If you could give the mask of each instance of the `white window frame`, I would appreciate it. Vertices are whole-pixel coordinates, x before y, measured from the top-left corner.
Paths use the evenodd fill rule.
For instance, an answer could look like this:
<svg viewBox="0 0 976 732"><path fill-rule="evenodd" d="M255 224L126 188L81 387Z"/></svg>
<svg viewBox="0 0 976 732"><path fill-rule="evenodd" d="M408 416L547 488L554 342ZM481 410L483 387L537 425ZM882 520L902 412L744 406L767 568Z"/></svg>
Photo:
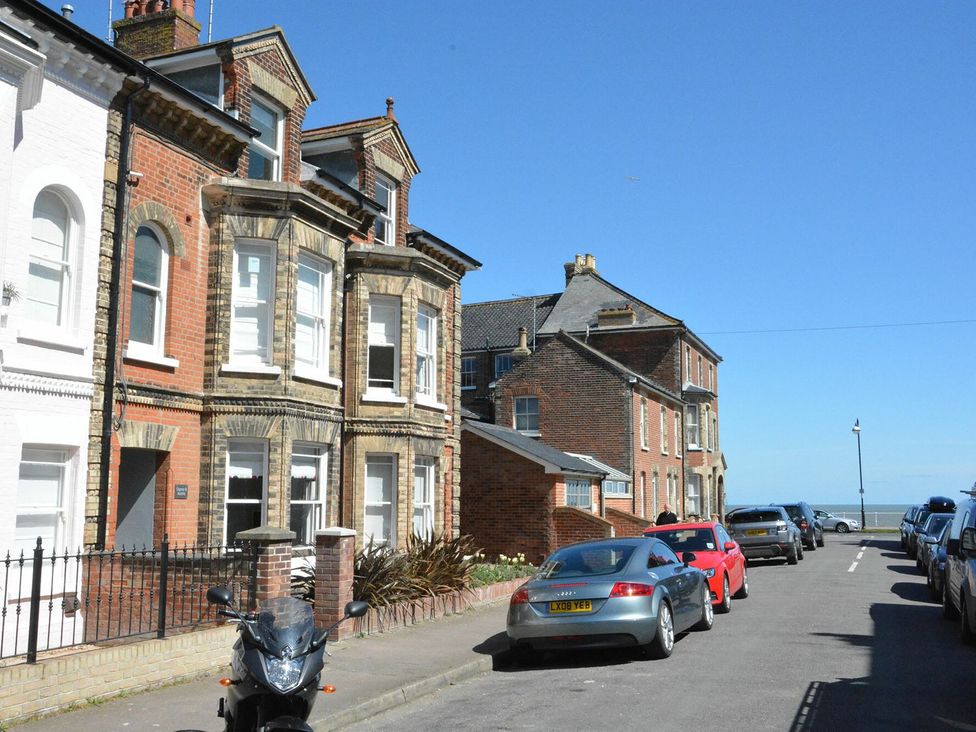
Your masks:
<svg viewBox="0 0 976 732"><path fill-rule="evenodd" d="M686 383L690 384L693 382L692 361L691 351L690 346L686 346Z"/></svg>
<svg viewBox="0 0 976 732"><path fill-rule="evenodd" d="M229 354L229 364L233 366L245 366L270 367L273 362L274 329L276 278L276 244L269 242L250 240L240 240L235 242L233 253L233 262ZM237 351L239 344L235 343L234 330L237 307L265 307L264 316L267 338L263 348L264 353L244 354ZM244 298L241 294L238 279L238 270L241 255L246 256L252 255L269 258L269 298L266 302L259 299Z"/></svg>
<svg viewBox="0 0 976 732"><path fill-rule="evenodd" d="M299 276L296 281L295 304L295 344L294 367L296 375L319 379L330 377L331 317L333 266L332 261L305 251L301 251L298 260ZM301 300L298 290L303 268L318 275L318 295L315 310L306 312L300 309ZM299 353L299 318L311 319L312 341L312 354Z"/></svg>
<svg viewBox="0 0 976 732"><path fill-rule="evenodd" d="M437 364L437 355L439 319L437 310L426 305L418 305L416 328L416 367L415 372L417 401L436 405L438 396L437 383L438 379ZM423 343L421 323L427 320L427 342Z"/></svg>
<svg viewBox="0 0 976 732"><path fill-rule="evenodd" d="M252 93L252 118L254 105L261 107L275 116L274 130L275 134L275 146L271 146L257 137L250 139L249 150L256 150L272 161L272 175L270 179L260 178L254 180L263 180L280 181L282 177L283 146L284 140L283 130L286 113L281 107L270 100L260 95Z"/></svg>
<svg viewBox="0 0 976 732"><path fill-rule="evenodd" d="M76 255L75 250L77 246L77 225L72 207L67 199L55 188L45 187L35 196L31 214L31 246L28 257L28 272L25 299L28 303L35 302L48 306L56 304L57 308L56 323L44 320L35 320L45 327L63 331L70 327L73 310L71 306L72 302L73 267L72 262ZM53 244L36 238L34 225L37 215L38 200L45 194L53 196L64 209L64 230L62 236L62 259L56 260L36 253L36 243ZM30 265L36 265L60 272L57 303L52 303L31 296L33 277L30 272ZM27 318L33 320L28 313Z"/></svg>
<svg viewBox="0 0 976 732"><path fill-rule="evenodd" d="M538 397L535 395L522 395L513 398L513 427L523 435L532 436L538 436L541 434L540 427L540 416L541 410ZM532 417L535 417L535 429L530 426ZM534 402L535 408L534 413L530 408ZM522 419L522 428L518 427Z"/></svg>
<svg viewBox="0 0 976 732"><path fill-rule="evenodd" d="M477 356L462 356L461 361L461 370L460 374L462 390L472 390L476 389L478 358ZM465 384L467 379L472 383ZM465 377L471 377L468 379Z"/></svg>
<svg viewBox="0 0 976 732"><path fill-rule="evenodd" d="M641 397L639 407L639 431L641 448L645 450L649 449L648 438L648 404L646 398Z"/></svg>
<svg viewBox="0 0 976 732"><path fill-rule="evenodd" d="M380 295L370 295L368 304L369 312L368 323L373 324L373 314L385 310L392 310L392 320L394 331L392 339L393 343L374 341L373 328L367 327L367 356L366 360L367 370L367 394L379 396L400 396L400 368L402 303L399 297ZM370 384L370 350L374 347L389 347L393 347L393 377L391 386L375 386Z"/></svg>
<svg viewBox="0 0 976 732"><path fill-rule="evenodd" d="M365 475L364 492L363 537L366 544L370 542L372 536L374 546L395 545L397 534L397 467L398 455L391 453L367 453L364 467ZM369 467L371 463L389 465L391 481L390 492L390 501L370 501L368 488L369 474ZM366 519L370 508L380 507L386 512L389 519L389 537L377 537L373 534L367 534Z"/></svg>
<svg viewBox="0 0 976 732"><path fill-rule="evenodd" d="M631 495L630 482L623 480L605 479L602 486L604 495L609 498L615 498L628 497Z"/></svg>
<svg viewBox="0 0 976 732"><path fill-rule="evenodd" d="M385 246L396 246L397 195L398 185L396 181L377 172L374 180L376 189L384 188L388 193L388 200L387 211L378 213L374 229L374 243ZM382 226L383 236L379 235Z"/></svg>
<svg viewBox="0 0 976 732"><path fill-rule="evenodd" d="M685 502L685 514L688 515L694 514L701 515L702 510L701 475L694 473L688 473L687 480Z"/></svg>
<svg viewBox="0 0 976 732"><path fill-rule="evenodd" d="M667 481L668 503L673 507L678 507L678 476L670 471L667 476Z"/></svg>
<svg viewBox="0 0 976 732"><path fill-rule="evenodd" d="M248 505L261 504L261 516L260 525L264 525L267 520L268 478L269 469L268 442L263 440L228 438L225 462L224 500L223 542L225 546L236 539L227 535L229 521L227 519L229 511L228 507L232 505ZM263 472L262 495L261 499L233 499L229 497L230 480L234 477L231 473L232 454L261 455Z"/></svg>
<svg viewBox="0 0 976 732"><path fill-rule="evenodd" d="M133 245L133 256L135 256L135 248L139 235L139 231L145 228L150 231L160 247L160 282L158 286L136 280L134 260L132 272L129 311L129 337L126 348L126 356L137 358L141 357L156 358L164 357L166 328L169 264L170 255L167 239L158 226L148 222L139 225ZM153 339L150 343L134 340L132 335L131 324L133 319L132 308L134 301L134 293L137 289L155 294L155 317Z"/></svg>
<svg viewBox="0 0 976 732"><path fill-rule="evenodd" d="M686 410L685 425L686 442L688 450L697 450L701 449L701 439L700 424L699 405L693 404L687 406Z"/></svg>
<svg viewBox="0 0 976 732"><path fill-rule="evenodd" d="M700 354L697 357L697 383L700 387L704 384L703 377L703 360Z"/></svg>
<svg viewBox="0 0 976 732"><path fill-rule="evenodd" d="M708 390L713 392L714 376L714 367L710 362L708 365Z"/></svg>
<svg viewBox="0 0 976 732"><path fill-rule="evenodd" d="M658 514L658 502L659 480L659 475L656 469L652 473L651 481L652 487L652 511L651 515L655 518Z"/></svg>
<svg viewBox="0 0 976 732"><path fill-rule="evenodd" d="M680 423L680 412L676 410L673 414L673 436L675 448L675 455L679 457L682 455L681 426Z"/></svg>
<svg viewBox="0 0 976 732"><path fill-rule="evenodd" d="M494 358L494 368L495 378L497 379L512 370L514 364L512 360L512 353L504 353L502 354L496 354ZM500 370L500 359L502 364L503 363L507 362L508 367L503 370Z"/></svg>
<svg viewBox="0 0 976 732"><path fill-rule="evenodd" d="M708 451L714 451L717 447L717 419L713 414L710 421L710 427L708 435Z"/></svg>
<svg viewBox="0 0 976 732"><path fill-rule="evenodd" d="M567 478L565 485L565 505L575 507L592 512L593 507L592 484L590 480L578 479L571 479ZM581 502L585 496L585 502ZM585 494L583 492L585 485Z"/></svg>
<svg viewBox="0 0 976 732"><path fill-rule="evenodd" d="M412 501L411 530L415 536L425 540L433 539L434 529L434 513L437 458L430 456L416 456L414 464L414 479ZM418 517L420 522L420 529L418 532ZM418 498L418 487L421 493ZM417 486L419 480L422 484Z"/></svg>
<svg viewBox="0 0 976 732"><path fill-rule="evenodd" d="M326 511L328 487L328 446L314 443L294 442L292 448L289 488L289 526L291 530L296 532L296 543L308 546L315 545L315 532L325 528ZM295 462L296 455L302 458L310 458L315 468L315 480L318 498L314 499L295 499L292 494L293 487L290 482L297 479L307 479L295 473L301 472ZM310 536L306 537L310 541L302 542L299 534L292 522L291 507L296 506L312 506L310 526L305 527Z"/></svg>
<svg viewBox="0 0 976 732"><path fill-rule="evenodd" d="M660 446L661 454L666 455L669 453L668 446L667 412L667 407L661 404L660 411Z"/></svg>
<svg viewBox="0 0 976 732"><path fill-rule="evenodd" d="M67 548L69 527L67 521L70 497L69 492L72 459L70 450L64 447L34 444L23 444L21 452L18 473L18 480L14 511L15 516L14 547L18 551L22 549L26 558L31 558L36 544L37 533L33 532L31 537L24 542L18 542L16 538L16 526L21 516L51 516L53 520L53 545L45 546L46 551L51 552ZM25 465L34 466L56 467L58 475L57 500L55 505L43 505L29 500L32 494L22 474Z"/></svg>
<svg viewBox="0 0 976 732"><path fill-rule="evenodd" d="M210 66L216 66L218 70L219 85L218 83L217 103L213 103L188 89L195 96L223 111L223 104L225 87L223 74L220 60L215 51L208 49L202 52L193 52L183 55L179 59L173 60L166 59L145 61L146 65L167 77L174 73L189 71Z"/></svg>

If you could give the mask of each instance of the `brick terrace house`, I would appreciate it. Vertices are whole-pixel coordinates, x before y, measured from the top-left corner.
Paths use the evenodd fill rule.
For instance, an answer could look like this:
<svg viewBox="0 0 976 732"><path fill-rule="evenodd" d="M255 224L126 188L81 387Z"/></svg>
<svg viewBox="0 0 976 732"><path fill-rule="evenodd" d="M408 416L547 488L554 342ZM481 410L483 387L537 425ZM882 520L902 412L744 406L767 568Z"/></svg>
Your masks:
<svg viewBox="0 0 976 732"><path fill-rule="evenodd" d="M593 255L579 256L565 266L567 288L559 295L465 305L464 373L472 373L464 399L473 411L537 438L557 449L587 454L631 476L630 486L611 485L606 504L652 520L667 500L682 515L724 515L724 461L718 442L718 368L721 358L679 320L656 309L599 277ZM535 333L535 349L527 336L524 348L500 345L516 342L518 327ZM465 484L466 495L481 488ZM485 348L484 344L499 344L498 348Z"/></svg>
<svg viewBox="0 0 976 732"><path fill-rule="evenodd" d="M106 358L95 379L113 398L115 426L107 471L93 471L90 482L88 543L158 542L164 532L179 541L222 543L260 524L292 529L301 545L310 543L316 529L342 524L384 542L402 544L410 529L425 534L457 531L459 309L461 276L480 264L440 239L408 223L408 192L417 168L388 103L387 116L301 133L306 110L315 97L279 27L201 45L192 2L149 3L127 0L124 18L114 24L117 48L142 60L148 71L188 89L196 101L195 118L167 103L172 95L154 94L152 82L134 105L129 202L125 219L118 325L110 324L111 302L105 302ZM92 441L105 432L105 412L93 416ZM110 334L119 342L113 358ZM109 267L102 286L112 286Z"/></svg>

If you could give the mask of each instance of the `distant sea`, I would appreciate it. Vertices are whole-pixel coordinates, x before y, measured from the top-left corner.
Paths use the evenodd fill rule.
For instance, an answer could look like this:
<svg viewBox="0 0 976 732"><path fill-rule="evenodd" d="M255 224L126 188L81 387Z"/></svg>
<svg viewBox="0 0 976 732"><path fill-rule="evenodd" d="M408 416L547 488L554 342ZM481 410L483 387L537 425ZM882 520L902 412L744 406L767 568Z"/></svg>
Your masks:
<svg viewBox="0 0 976 732"><path fill-rule="evenodd" d="M865 504L864 510L867 528L878 527L897 527L910 504ZM813 508L826 511L836 516L860 519L860 504L825 504L811 503ZM738 507L744 504L727 506L727 510Z"/></svg>

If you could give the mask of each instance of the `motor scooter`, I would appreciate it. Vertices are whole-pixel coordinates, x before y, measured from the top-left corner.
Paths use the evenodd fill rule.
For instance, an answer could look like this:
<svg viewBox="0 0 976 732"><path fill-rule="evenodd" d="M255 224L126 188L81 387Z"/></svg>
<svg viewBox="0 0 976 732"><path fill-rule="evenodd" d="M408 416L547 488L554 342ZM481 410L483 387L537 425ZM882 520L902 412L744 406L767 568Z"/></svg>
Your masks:
<svg viewBox="0 0 976 732"><path fill-rule="evenodd" d="M345 619L364 616L368 610L367 603L355 601L346 604L343 618L321 633L315 631L312 605L294 598L276 598L266 601L256 613L242 613L232 607L233 595L229 588L217 586L207 590L207 601L224 607L217 614L239 621L239 634L233 648L230 677L219 680L227 692L219 701L218 716L224 718L226 732L273 732L283 730L313 732L307 721L318 693L335 691L330 685L320 686L320 673L324 664L325 646L329 634Z"/></svg>

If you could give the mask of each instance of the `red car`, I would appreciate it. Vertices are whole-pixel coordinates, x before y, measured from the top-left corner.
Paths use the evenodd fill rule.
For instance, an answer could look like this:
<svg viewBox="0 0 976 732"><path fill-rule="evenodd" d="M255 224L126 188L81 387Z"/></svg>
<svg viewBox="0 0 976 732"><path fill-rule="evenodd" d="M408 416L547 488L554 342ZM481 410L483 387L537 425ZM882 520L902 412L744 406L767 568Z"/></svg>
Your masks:
<svg viewBox="0 0 976 732"><path fill-rule="evenodd" d="M716 612L726 613L730 611L732 598L741 599L747 597L749 592L746 559L739 546L731 537L723 525L715 522L669 524L650 528L644 531L644 536L652 536L665 542L679 556L684 552L693 552L697 557L691 564L704 572L708 578L712 599Z"/></svg>

